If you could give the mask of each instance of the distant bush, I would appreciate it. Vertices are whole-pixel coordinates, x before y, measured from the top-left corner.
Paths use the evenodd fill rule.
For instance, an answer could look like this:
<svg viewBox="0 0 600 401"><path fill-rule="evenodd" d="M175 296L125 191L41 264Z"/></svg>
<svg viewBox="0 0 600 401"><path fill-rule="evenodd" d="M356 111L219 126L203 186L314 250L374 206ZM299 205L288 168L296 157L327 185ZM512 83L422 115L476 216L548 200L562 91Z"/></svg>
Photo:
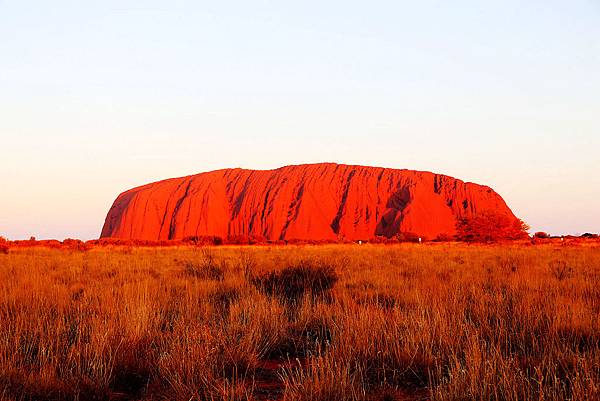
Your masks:
<svg viewBox="0 0 600 401"><path fill-rule="evenodd" d="M396 239L400 242L412 242L414 243L419 242L420 237L418 236L420 235L410 232L401 232L396 235Z"/></svg>
<svg viewBox="0 0 600 401"><path fill-rule="evenodd" d="M5 238L0 236L0 253L7 254L8 254L9 250L9 247L8 242Z"/></svg>
<svg viewBox="0 0 600 401"><path fill-rule="evenodd" d="M91 248L91 245L87 244L81 240L77 239L72 239L68 238L62 241L62 246L67 248L70 249L82 251L85 251Z"/></svg>
<svg viewBox="0 0 600 401"><path fill-rule="evenodd" d="M550 238L550 235L548 233L544 232L537 232L534 234L534 238L541 239L546 239Z"/></svg>
<svg viewBox="0 0 600 401"><path fill-rule="evenodd" d="M524 222L519 219L513 219L507 215L491 212L486 212L459 219L457 225L457 238L462 241L469 242L495 242L503 240L514 240L526 238L528 237L527 231L529 227Z"/></svg>
<svg viewBox="0 0 600 401"><path fill-rule="evenodd" d="M437 242L450 242L455 240L455 237L452 235L445 233L441 234L440 234L432 241Z"/></svg>
<svg viewBox="0 0 600 401"><path fill-rule="evenodd" d="M201 246L212 245L222 245L224 241L221 237L217 236L188 236L181 240L182 244L189 245Z"/></svg>
<svg viewBox="0 0 600 401"><path fill-rule="evenodd" d="M263 244L267 243L266 237L262 236L245 235L231 235L226 237L224 241L226 244L237 245L248 245Z"/></svg>
<svg viewBox="0 0 600 401"><path fill-rule="evenodd" d="M290 301L293 303L300 301L305 294L310 294L314 296L319 296L324 294L334 286L338 278L333 268L329 265L323 263L310 261L301 261L298 264L286 267L280 271L275 271L260 277L251 277L250 280L259 290L271 296L275 296L285 301Z"/></svg>
<svg viewBox="0 0 600 401"><path fill-rule="evenodd" d="M371 243L376 244L380 244L385 243L386 239L386 237L382 236L375 236L371 238L370 238L368 242Z"/></svg>
<svg viewBox="0 0 600 401"><path fill-rule="evenodd" d="M379 236L371 237L368 242L376 244L394 244L410 242L414 243L418 243L420 238L423 240L424 238L415 233L409 232L400 232L395 235L390 237L383 236Z"/></svg>

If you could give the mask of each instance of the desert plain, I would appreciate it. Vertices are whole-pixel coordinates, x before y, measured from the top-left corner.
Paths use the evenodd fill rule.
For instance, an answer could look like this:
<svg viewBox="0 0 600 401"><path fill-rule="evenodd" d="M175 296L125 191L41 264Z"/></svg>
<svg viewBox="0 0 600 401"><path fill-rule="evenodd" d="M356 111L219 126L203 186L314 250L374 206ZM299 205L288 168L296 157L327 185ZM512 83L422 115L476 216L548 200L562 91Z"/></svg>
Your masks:
<svg viewBox="0 0 600 401"><path fill-rule="evenodd" d="M526 240L501 244L432 243L416 244L364 244L152 247L112 245L81 247L15 246L0 254L0 399L7 401L34 400L549 400L592 400L600 398L600 244L596 241Z"/></svg>

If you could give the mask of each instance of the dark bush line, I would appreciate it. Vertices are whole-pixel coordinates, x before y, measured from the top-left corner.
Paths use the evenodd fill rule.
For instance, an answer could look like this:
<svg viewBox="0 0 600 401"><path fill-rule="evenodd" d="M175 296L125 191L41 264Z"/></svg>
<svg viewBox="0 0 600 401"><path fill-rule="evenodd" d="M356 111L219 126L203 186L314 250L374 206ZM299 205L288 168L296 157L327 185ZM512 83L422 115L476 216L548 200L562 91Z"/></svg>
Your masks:
<svg viewBox="0 0 600 401"><path fill-rule="evenodd" d="M223 238L218 236L192 236L174 240L147 240L108 238L103 238L85 241L68 238L62 241L56 240L37 240L34 236L27 240L16 240L10 241L0 236L0 254L7 254L11 248L41 247L79 251L86 251L98 247L166 247L191 246L252 245L259 246L351 244L360 243L382 244L391 245L405 243L434 242L461 242L488 243L518 241L528 240L527 227L521 220L509 224L506 220L487 214L461 219L457 225L457 235L441 234L434 238L422 237L412 232L401 232L391 237L377 236L361 240L352 240L341 237L335 240L304 240L300 239L280 240L268 240L262 236L235 235ZM586 233L580 236L567 235L562 237L552 236L544 232L536 232L530 240L532 244L543 244L549 241L561 240L568 244L589 241L599 241L599 234Z"/></svg>
<svg viewBox="0 0 600 401"><path fill-rule="evenodd" d="M288 266L281 270L272 272L262 276L255 277L253 276L249 277L250 282L258 289L267 295L276 297L285 302L296 304L300 302L305 295L310 295L314 297L318 297L322 296L333 287L338 280L337 274L331 266L321 262L306 260L293 265Z"/></svg>

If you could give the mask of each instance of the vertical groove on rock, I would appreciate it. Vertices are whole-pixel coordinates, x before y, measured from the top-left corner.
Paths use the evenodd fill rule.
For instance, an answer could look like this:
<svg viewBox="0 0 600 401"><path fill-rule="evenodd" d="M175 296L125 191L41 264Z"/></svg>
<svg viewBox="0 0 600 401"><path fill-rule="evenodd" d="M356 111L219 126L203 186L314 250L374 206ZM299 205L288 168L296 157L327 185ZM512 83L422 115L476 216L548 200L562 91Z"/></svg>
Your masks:
<svg viewBox="0 0 600 401"><path fill-rule="evenodd" d="M288 210L288 215L280 236L280 239L284 239L290 224L298 215L303 193L304 193L304 183L296 190L296 195L290 204Z"/></svg>
<svg viewBox="0 0 600 401"><path fill-rule="evenodd" d="M352 179L356 172L356 170L352 170L349 174L346 180L342 196L337 213L331 224L332 229L335 234L340 234L340 221L344 213L345 208Z"/></svg>
<svg viewBox="0 0 600 401"><path fill-rule="evenodd" d="M190 177L189 180L183 196L178 199L173 211L170 224L169 230L169 234L168 239L174 239L175 237L176 221L176 217L180 207L184 200L188 195L192 180Z"/></svg>

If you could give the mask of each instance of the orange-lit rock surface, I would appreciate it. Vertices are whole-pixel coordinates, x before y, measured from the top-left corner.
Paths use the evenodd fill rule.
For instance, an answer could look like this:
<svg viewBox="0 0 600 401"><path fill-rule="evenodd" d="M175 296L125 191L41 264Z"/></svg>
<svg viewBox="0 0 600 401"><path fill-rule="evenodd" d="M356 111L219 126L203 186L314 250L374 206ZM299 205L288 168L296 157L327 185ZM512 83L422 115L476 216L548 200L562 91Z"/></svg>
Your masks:
<svg viewBox="0 0 600 401"><path fill-rule="evenodd" d="M341 238L356 240L382 236L390 237L399 233L414 233L425 238L433 239L442 234L454 235L457 218L485 211L493 211L515 217L502 198L489 187L461 181L444 175L406 170L322 163L306 165L288 166L272 170L225 169L156 182L129 190L118 196L107 215L101 237L159 240L209 235L224 237L240 235L263 237L269 240L331 240Z"/></svg>

